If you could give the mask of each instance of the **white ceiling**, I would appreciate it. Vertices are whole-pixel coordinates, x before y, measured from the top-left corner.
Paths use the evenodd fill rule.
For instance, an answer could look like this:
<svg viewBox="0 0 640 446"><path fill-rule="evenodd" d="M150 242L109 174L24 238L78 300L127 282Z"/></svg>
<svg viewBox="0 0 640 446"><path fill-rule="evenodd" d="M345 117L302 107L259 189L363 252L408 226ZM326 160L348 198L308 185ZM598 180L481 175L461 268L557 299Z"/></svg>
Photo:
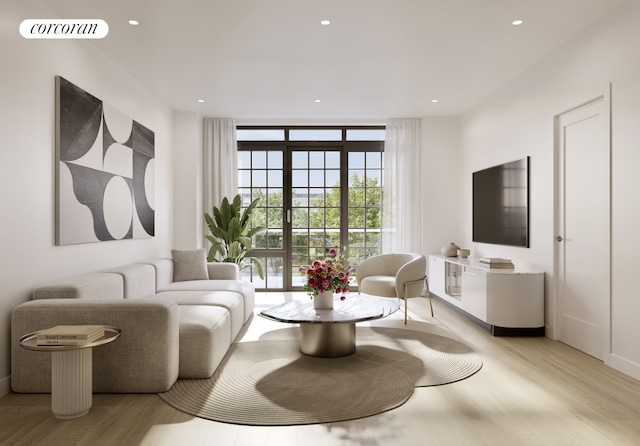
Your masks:
<svg viewBox="0 0 640 446"><path fill-rule="evenodd" d="M45 5L62 18L99 18L107 21L111 30L105 39L91 42L173 109L199 111L205 116L230 117L246 120L291 119L318 120L382 120L388 118L459 115L624 2L618 0L187 0L44 0ZM525 20L521 26L510 25L515 18ZM331 26L321 26L321 19L331 19ZM128 25L130 19L139 20L140 26Z"/></svg>

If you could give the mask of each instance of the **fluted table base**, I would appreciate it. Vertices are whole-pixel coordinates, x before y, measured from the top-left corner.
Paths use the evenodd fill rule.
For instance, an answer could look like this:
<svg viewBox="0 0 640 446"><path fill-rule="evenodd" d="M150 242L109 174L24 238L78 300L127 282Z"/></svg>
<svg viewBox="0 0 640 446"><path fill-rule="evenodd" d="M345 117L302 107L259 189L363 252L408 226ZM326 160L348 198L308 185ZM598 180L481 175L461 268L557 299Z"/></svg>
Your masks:
<svg viewBox="0 0 640 446"><path fill-rule="evenodd" d="M70 419L80 417L88 413L92 405L92 348L52 352L52 411L57 419Z"/></svg>

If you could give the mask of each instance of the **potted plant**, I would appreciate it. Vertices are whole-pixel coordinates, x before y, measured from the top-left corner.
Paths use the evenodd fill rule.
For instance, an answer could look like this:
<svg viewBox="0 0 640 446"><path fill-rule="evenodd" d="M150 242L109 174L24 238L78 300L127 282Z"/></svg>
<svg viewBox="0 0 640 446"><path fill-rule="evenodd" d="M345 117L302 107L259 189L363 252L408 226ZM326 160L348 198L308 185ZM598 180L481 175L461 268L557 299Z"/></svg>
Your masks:
<svg viewBox="0 0 640 446"><path fill-rule="evenodd" d="M238 193L231 203L225 196L219 208L214 206L212 211L213 217L207 213L203 214L211 234L204 237L211 243L207 258L208 262L225 262L236 263L241 270L254 266L260 278L264 279L264 267L258 258L248 256L252 248L252 237L257 234L266 230L263 226L251 227L252 212L260 199L256 199L241 213L241 197Z"/></svg>

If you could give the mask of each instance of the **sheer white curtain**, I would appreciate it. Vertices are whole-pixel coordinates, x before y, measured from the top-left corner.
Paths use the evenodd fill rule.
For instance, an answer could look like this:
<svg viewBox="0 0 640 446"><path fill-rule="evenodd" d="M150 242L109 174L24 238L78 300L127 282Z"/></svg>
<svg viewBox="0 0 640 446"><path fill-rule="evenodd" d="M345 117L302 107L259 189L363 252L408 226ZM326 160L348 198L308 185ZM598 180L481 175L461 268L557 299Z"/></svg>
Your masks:
<svg viewBox="0 0 640 446"><path fill-rule="evenodd" d="M204 122L203 185L203 201L204 211L210 213L213 206L219 206L225 196L231 199L237 194L237 149L236 128L235 119L204 118ZM209 233L206 226L205 233Z"/></svg>
<svg viewBox="0 0 640 446"><path fill-rule="evenodd" d="M390 119L386 126L386 132L384 162L383 234L383 249L384 253L403 252L412 252L421 253L423 248L423 209L421 135L421 119Z"/></svg>

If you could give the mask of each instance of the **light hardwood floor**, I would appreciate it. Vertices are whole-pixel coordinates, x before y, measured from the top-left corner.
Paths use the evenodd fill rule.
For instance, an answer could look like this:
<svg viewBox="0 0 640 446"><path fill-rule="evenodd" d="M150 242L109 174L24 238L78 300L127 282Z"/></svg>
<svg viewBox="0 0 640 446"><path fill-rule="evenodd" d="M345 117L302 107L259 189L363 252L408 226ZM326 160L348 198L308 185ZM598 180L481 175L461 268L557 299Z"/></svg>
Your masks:
<svg viewBox="0 0 640 446"><path fill-rule="evenodd" d="M436 387L416 388L411 398L401 407L379 415L353 421L318 425L282 427L262 427L240 426L207 421L184 414L168 406L156 395L94 395L91 413L79 419L63 421L54 418L50 410L50 395L10 394L0 399L0 445L188 445L249 446L381 445L390 446L446 445L616 445L640 445L640 382L607 367L597 360L565 345L545 338L497 338L434 300L435 317L430 317L427 299L416 298L409 301L409 328L420 328L457 339L471 347L482 357L483 367L477 374L460 382ZM283 328L280 324L256 316L240 341L256 340L265 331ZM257 311L292 297L276 293L257 293ZM401 326L402 313L398 312L386 320L378 321L371 325Z"/></svg>

